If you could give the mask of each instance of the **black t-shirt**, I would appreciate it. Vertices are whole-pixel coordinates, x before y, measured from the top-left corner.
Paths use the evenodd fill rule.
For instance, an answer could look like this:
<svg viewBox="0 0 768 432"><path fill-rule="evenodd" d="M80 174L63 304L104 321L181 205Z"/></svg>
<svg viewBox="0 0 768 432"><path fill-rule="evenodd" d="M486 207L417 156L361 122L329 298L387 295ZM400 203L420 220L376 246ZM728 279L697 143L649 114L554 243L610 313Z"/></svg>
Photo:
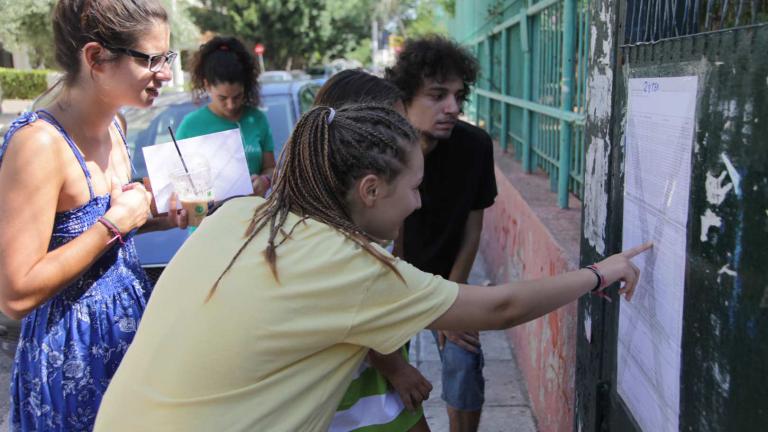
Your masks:
<svg viewBox="0 0 768 432"><path fill-rule="evenodd" d="M421 270L448 278L459 251L469 213L474 210L484 209L492 205L497 194L494 169L492 140L483 129L464 122L457 122L449 139L440 141L425 158L424 177L420 190L422 206L405 220L403 238L403 258Z"/></svg>

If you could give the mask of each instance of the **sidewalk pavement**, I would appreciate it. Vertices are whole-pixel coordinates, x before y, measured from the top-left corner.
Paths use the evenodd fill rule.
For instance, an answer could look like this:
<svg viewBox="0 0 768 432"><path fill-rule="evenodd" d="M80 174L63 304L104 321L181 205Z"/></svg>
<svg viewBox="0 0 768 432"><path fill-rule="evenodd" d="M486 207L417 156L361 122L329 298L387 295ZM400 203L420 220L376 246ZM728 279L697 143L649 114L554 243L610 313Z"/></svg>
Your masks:
<svg viewBox="0 0 768 432"><path fill-rule="evenodd" d="M513 355L513 349L504 331L487 331L480 334L485 360L484 375L486 383L485 400L479 431L484 432L538 432L529 400L525 381ZM441 382L441 364L435 340L430 331L423 331L412 340L410 356L411 361L434 386L429 400L424 403L425 416L433 432L449 432L449 424L444 401L441 398L442 387ZM482 257L478 255L468 282L477 285L487 285L488 281L484 274Z"/></svg>
<svg viewBox="0 0 768 432"><path fill-rule="evenodd" d="M485 363L484 373L486 384L486 399L481 418L479 432L537 432L524 381L513 356L507 337L503 331L481 332L481 342L484 351ZM411 361L434 386L429 399L424 405L425 416L433 432L449 432L449 425L445 404L441 398L441 364L434 339L430 331L423 331L412 341Z"/></svg>

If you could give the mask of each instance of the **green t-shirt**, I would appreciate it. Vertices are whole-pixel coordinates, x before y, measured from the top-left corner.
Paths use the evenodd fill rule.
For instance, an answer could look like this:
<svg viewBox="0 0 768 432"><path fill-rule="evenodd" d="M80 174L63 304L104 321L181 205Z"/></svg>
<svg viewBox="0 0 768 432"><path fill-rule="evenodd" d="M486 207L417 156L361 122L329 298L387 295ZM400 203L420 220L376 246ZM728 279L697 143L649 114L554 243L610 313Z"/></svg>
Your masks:
<svg viewBox="0 0 768 432"><path fill-rule="evenodd" d="M274 151L274 143L267 119L264 113L257 108L251 107L246 107L239 121L235 122L225 119L212 112L208 106L204 106L187 115L183 120L176 131L177 139L183 139L239 128L242 136L244 149L250 175L260 174L262 170L263 153Z"/></svg>

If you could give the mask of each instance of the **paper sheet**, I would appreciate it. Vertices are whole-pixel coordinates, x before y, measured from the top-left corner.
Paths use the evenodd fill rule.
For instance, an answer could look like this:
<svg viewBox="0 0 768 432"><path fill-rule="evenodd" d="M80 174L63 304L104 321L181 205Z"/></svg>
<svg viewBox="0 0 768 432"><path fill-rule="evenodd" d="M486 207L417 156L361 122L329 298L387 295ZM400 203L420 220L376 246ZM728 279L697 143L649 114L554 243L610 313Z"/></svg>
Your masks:
<svg viewBox="0 0 768 432"><path fill-rule="evenodd" d="M232 196L253 194L253 190L239 129L232 130L190 138L177 141L181 152L187 161L196 158L205 158L209 164L214 185L215 200L218 201ZM152 186L159 213L168 212L168 201L173 190L170 178L170 172L183 167L173 143L169 142L143 148L147 170Z"/></svg>
<svg viewBox="0 0 768 432"><path fill-rule="evenodd" d="M698 80L696 76L665 78L638 78L629 80L629 95L625 147L625 175L623 229L623 244L627 247L653 240L655 248L633 260L641 271L641 279L631 303L622 298L620 306L617 373L617 390L643 431L679 431L680 367L688 208L690 189L691 161Z"/></svg>

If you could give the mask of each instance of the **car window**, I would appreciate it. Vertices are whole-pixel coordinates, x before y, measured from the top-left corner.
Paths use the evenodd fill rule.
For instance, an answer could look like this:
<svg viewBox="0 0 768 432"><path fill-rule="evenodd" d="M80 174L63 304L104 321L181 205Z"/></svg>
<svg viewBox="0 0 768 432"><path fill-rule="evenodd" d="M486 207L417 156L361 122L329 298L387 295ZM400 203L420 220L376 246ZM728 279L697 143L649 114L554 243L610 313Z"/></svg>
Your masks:
<svg viewBox="0 0 768 432"><path fill-rule="evenodd" d="M129 152L132 156L135 152L137 147L137 142L145 140L145 136L149 134L145 130L149 128L154 118L161 109L150 108L150 109L133 109L126 110L125 114L127 127L126 139L128 146Z"/></svg>
<svg viewBox="0 0 768 432"><path fill-rule="evenodd" d="M196 108L191 102L182 104L166 106L148 110L132 110L126 114L128 129L127 140L133 168L133 180L139 180L147 175L147 171L142 148L153 145L172 141L168 129L170 125L175 132L184 117Z"/></svg>
<svg viewBox="0 0 768 432"><path fill-rule="evenodd" d="M172 141L171 135L168 129L170 126L174 132L177 130L178 126L188 112L176 108L172 108L165 111L158 117L155 128L155 139L150 145L165 143Z"/></svg>
<svg viewBox="0 0 768 432"><path fill-rule="evenodd" d="M299 93L300 110L302 114L309 110L313 106L314 102L319 86L312 84L308 84L301 89Z"/></svg>
<svg viewBox="0 0 768 432"><path fill-rule="evenodd" d="M178 101L183 99L168 99L167 104L163 100L161 105L157 105L148 109L128 109L125 114L128 126L127 140L133 168L133 179L138 180L148 175L142 149L144 147L171 141L168 126L172 127L175 131L184 117L198 107L187 99L180 103ZM289 95L285 94L262 96L262 107L265 111L273 137L275 148L275 154L278 155L289 136L296 121L294 110L294 103Z"/></svg>
<svg viewBox="0 0 768 432"><path fill-rule="evenodd" d="M262 105L266 110L266 114L270 127L273 138L275 155L278 155L284 144L287 140L291 132L295 122L291 98L287 95L273 95L262 98Z"/></svg>

